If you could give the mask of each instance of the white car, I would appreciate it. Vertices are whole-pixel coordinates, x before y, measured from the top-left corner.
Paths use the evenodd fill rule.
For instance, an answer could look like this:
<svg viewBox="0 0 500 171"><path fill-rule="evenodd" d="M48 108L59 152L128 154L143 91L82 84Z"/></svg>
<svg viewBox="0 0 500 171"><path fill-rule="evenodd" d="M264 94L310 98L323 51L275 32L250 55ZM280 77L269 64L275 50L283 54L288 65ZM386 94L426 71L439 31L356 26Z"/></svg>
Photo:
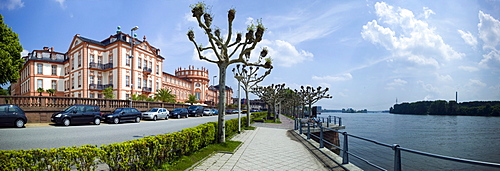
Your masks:
<svg viewBox="0 0 500 171"><path fill-rule="evenodd" d="M169 111L167 109L163 108L153 108L146 112L143 112L142 114L142 118L144 119L148 119L156 121L158 119L164 119L168 120L169 115Z"/></svg>
<svg viewBox="0 0 500 171"><path fill-rule="evenodd" d="M208 116L212 116L213 114L212 110L210 109L204 109L203 114L204 115Z"/></svg>

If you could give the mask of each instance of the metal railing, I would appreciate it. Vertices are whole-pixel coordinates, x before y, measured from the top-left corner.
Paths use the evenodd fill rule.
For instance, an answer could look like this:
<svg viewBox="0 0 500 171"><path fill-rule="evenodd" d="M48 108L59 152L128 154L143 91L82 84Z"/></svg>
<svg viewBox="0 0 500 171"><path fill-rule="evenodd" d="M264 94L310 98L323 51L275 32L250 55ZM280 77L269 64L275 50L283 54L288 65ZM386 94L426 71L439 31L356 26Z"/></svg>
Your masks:
<svg viewBox="0 0 500 171"><path fill-rule="evenodd" d="M350 134L323 126L323 124L316 122L310 122L309 119L305 121L297 118L295 121L295 130L299 130L300 134L307 134L307 139L311 139L311 136L319 139L320 146L317 148L324 148L324 144L326 143L340 150L342 159L342 164L347 164L350 162L349 157L350 156L354 157L366 163L367 164L380 170L386 170L386 169L373 163L366 159L360 156L363 154L355 154L349 151L349 143L348 139L351 137L368 142L381 146L391 148L394 152L394 156L393 170L397 171L401 171L401 151L403 151L415 154L434 158L441 159L463 163L500 168L500 163L496 163L473 160L454 157L436 154L411 149L402 147L397 144L393 144L393 145L362 137ZM323 135L325 131L333 131L343 135L342 142L342 147L340 147L331 142L324 139ZM311 134L311 127L318 127L320 134L319 136ZM307 127L307 132L303 132L303 126ZM341 120L338 121L341 123Z"/></svg>

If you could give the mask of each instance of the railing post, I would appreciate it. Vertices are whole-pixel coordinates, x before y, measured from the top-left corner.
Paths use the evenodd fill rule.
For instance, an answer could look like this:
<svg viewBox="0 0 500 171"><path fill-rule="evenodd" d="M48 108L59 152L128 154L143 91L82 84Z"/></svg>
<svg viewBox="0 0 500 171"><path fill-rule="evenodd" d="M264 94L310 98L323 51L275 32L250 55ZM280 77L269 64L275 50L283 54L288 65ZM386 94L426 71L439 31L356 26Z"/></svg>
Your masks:
<svg viewBox="0 0 500 171"><path fill-rule="evenodd" d="M297 129L298 118L295 118L294 121L294 130L298 130Z"/></svg>
<svg viewBox="0 0 500 171"><path fill-rule="evenodd" d="M337 124L337 120L335 115L334 118L334 124Z"/></svg>
<svg viewBox="0 0 500 171"><path fill-rule="evenodd" d="M320 126L320 147L318 148L324 148L324 141L323 128L324 127Z"/></svg>
<svg viewBox="0 0 500 171"><path fill-rule="evenodd" d="M331 121L331 116L328 116L327 121L327 128L330 128L329 125Z"/></svg>
<svg viewBox="0 0 500 171"><path fill-rule="evenodd" d="M394 154L394 171L401 171L401 152L399 148L400 146L398 144L394 144L392 147L395 153Z"/></svg>
<svg viewBox="0 0 500 171"><path fill-rule="evenodd" d="M349 163L348 148L348 137L347 132L343 132L344 140L343 148L342 151L343 149L342 160L342 164L347 164Z"/></svg>
<svg viewBox="0 0 500 171"><path fill-rule="evenodd" d="M300 118L299 123L299 134L303 135L301 134L303 134L302 125L302 121Z"/></svg>
<svg viewBox="0 0 500 171"><path fill-rule="evenodd" d="M339 126L342 126L342 118L339 117Z"/></svg>
<svg viewBox="0 0 500 171"><path fill-rule="evenodd" d="M311 132L310 129L310 124L311 123L307 122L307 129L308 129L307 134L307 138L309 141Z"/></svg>

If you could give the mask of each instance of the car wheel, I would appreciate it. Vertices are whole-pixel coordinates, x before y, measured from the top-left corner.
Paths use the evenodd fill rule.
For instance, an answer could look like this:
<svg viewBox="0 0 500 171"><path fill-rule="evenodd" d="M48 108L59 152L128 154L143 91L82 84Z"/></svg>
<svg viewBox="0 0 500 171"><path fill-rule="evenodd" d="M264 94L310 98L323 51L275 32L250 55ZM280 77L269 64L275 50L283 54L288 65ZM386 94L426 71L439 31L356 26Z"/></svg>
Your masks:
<svg viewBox="0 0 500 171"><path fill-rule="evenodd" d="M140 117L136 117L135 122L138 123L140 122L141 118ZM156 116L155 115L155 117L156 117Z"/></svg>
<svg viewBox="0 0 500 171"><path fill-rule="evenodd" d="M156 121L157 120L157 116L156 115L153 117L153 121ZM137 121L136 120L136 122L137 122Z"/></svg>
<svg viewBox="0 0 500 171"><path fill-rule="evenodd" d="M168 114L165 118L165 120L168 120L169 119L169 115Z"/></svg>
<svg viewBox="0 0 500 171"><path fill-rule="evenodd" d="M188 118L190 116L187 114L186 113L185 118Z"/></svg>
<svg viewBox="0 0 500 171"><path fill-rule="evenodd" d="M99 118L95 118L94 121L95 126L96 125L100 125L101 121L101 119Z"/></svg>
<svg viewBox="0 0 500 171"><path fill-rule="evenodd" d="M179 113L177 116L177 119L180 119L181 117L181 115Z"/></svg>
<svg viewBox="0 0 500 171"><path fill-rule="evenodd" d="M68 118L64 118L63 120L63 124L64 126L68 126L72 123L71 122Z"/></svg>
<svg viewBox="0 0 500 171"><path fill-rule="evenodd" d="M19 119L17 120L16 120L15 124L17 128L21 128L24 127L25 123L24 120L20 119Z"/></svg>
<svg viewBox="0 0 500 171"><path fill-rule="evenodd" d="M118 118L114 118L113 121L114 124L118 124L120 121L120 119Z"/></svg>

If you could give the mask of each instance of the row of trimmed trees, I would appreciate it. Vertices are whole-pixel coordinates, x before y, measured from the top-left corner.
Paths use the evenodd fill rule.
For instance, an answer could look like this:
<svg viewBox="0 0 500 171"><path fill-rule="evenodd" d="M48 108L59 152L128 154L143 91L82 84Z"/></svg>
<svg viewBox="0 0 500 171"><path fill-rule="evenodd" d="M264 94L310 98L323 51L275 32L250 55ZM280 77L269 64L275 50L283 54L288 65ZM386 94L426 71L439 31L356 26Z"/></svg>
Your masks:
<svg viewBox="0 0 500 171"><path fill-rule="evenodd" d="M237 33L233 36L233 22L237 12L234 8L227 11L227 20L228 26L226 34L222 34L220 28L216 26L212 26L213 16L209 11L211 11L204 2L199 2L190 6L191 7L192 17L196 18L199 27L207 37L208 45L199 44L195 39L194 29L188 30L187 35L188 39L192 42L200 60L208 61L217 65L219 69L219 85L226 85L226 71L231 64L242 64L241 68L237 65L233 72L244 90L246 95L246 99L249 99L249 91L254 93L267 103L272 109L269 115L274 114L274 118L278 118L274 111L276 104L281 104L287 108L295 111L300 105L308 105L310 107L319 100L323 98L332 98L327 94L328 88L324 89L320 87L316 88L308 87L301 87L301 90L293 90L284 87L284 84L272 85L265 87L254 87L268 75L273 67L271 57L266 57L269 54L267 48L262 48L261 52L256 55L257 59L251 60L251 54L262 39L266 29L263 25L261 20L257 20L257 25L252 24L247 27L246 33ZM217 131L217 143L225 143L225 120L226 108L224 104L226 99L225 86L220 86L219 91L219 110ZM257 72L261 67L268 70L261 76L257 76ZM249 100L247 100L247 112L250 106ZM210 54L214 54L214 58L206 57Z"/></svg>

